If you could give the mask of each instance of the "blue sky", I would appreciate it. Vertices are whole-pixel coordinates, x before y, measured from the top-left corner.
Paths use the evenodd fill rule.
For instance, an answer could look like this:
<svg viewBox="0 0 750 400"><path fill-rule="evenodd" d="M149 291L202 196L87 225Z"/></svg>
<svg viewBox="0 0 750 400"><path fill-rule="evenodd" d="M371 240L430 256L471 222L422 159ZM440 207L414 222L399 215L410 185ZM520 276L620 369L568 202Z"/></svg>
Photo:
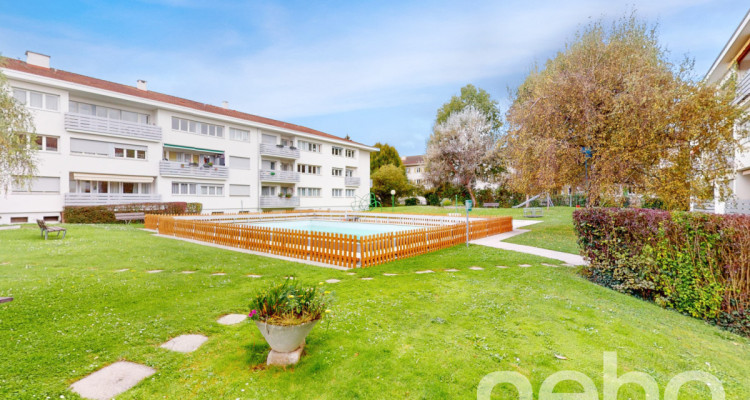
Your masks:
<svg viewBox="0 0 750 400"><path fill-rule="evenodd" d="M469 82L485 89L507 109L509 92L522 82L533 62L544 63L583 25L593 19L619 17L634 7L645 21L658 22L661 41L677 62L686 55L694 58L696 75L704 74L748 10L747 1L658 0L618 1L571 0L561 1L323 1L241 2L217 0L71 1L23 1L3 0L0 15L0 52L3 56L23 59L26 49L52 55L52 67L131 85L141 78L149 81L149 89L217 105L226 99L234 109L304 125L371 145L379 141L394 144L402 155L421 154L431 131L436 109Z"/></svg>

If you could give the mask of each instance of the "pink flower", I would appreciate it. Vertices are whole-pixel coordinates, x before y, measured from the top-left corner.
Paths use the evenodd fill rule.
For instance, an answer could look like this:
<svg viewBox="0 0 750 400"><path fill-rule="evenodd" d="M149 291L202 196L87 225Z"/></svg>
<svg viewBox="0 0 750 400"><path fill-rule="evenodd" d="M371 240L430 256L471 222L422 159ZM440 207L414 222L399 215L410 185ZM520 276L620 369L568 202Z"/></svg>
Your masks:
<svg viewBox="0 0 750 400"><path fill-rule="evenodd" d="M253 309L253 311L252 309L248 315L249 318L251 318L255 315L257 314L257 310Z"/></svg>

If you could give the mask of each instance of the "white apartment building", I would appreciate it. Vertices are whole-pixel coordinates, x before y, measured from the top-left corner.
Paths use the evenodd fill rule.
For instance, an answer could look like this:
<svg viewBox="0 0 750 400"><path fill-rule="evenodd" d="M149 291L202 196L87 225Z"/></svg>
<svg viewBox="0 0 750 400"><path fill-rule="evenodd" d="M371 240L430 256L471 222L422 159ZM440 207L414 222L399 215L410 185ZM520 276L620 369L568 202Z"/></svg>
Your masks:
<svg viewBox="0 0 750 400"><path fill-rule="evenodd" d="M711 67L704 79L709 83L720 83L736 72L737 76L737 93L735 102L750 112L750 12L748 12ZM743 152L741 148L735 155L735 172L730 186L734 197L725 202L715 201L714 208L717 213L727 213L750 214L750 143L745 143Z"/></svg>
<svg viewBox="0 0 750 400"><path fill-rule="evenodd" d="M376 148L304 127L228 109L225 102L222 108L147 90L146 81L129 86L50 68L50 57L28 51L26 62L6 58L2 70L16 99L27 106L33 116L38 137L38 173L31 185L13 188L5 197L0 197L0 224L32 222L36 219L59 220L64 206L180 201L202 203L204 212L232 212L283 209L350 209L357 199L369 195L369 156Z"/></svg>

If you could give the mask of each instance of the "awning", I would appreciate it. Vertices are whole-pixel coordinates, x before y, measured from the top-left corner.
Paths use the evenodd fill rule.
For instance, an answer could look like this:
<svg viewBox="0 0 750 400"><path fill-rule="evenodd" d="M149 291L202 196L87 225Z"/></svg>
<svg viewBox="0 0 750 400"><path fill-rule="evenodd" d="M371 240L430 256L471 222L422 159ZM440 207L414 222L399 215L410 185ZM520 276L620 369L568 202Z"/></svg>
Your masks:
<svg viewBox="0 0 750 400"><path fill-rule="evenodd" d="M186 146L168 144L164 144L163 146L168 148L172 148L179 149L195 151L199 152L203 152L219 154L224 154L224 150L216 150Z"/></svg>
<svg viewBox="0 0 750 400"><path fill-rule="evenodd" d="M154 177L146 176L114 175L106 174L76 173L73 173L74 180L106 181L113 182L143 183L151 183L154 181Z"/></svg>

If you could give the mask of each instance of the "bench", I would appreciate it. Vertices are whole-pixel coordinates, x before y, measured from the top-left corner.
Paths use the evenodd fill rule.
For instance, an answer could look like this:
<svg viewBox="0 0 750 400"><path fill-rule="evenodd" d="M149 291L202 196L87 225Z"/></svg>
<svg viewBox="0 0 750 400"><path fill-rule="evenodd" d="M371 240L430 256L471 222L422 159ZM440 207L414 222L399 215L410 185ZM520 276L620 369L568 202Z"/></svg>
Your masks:
<svg viewBox="0 0 750 400"><path fill-rule="evenodd" d="M524 208L523 211L523 217L535 218L539 217L543 217L543 208L533 207L529 207L531 208Z"/></svg>
<svg viewBox="0 0 750 400"><path fill-rule="evenodd" d="M0 297L0 303L4 303L13 301L13 297Z"/></svg>
<svg viewBox="0 0 750 400"><path fill-rule="evenodd" d="M486 208L499 208L499 203L485 203L487 202L483 203L483 207Z"/></svg>
<svg viewBox="0 0 750 400"><path fill-rule="evenodd" d="M62 227L56 226L47 226L44 220L37 219L37 223L41 231L41 236L47 241L49 232L57 232L58 238L62 231L64 240L66 233L66 229Z"/></svg>
<svg viewBox="0 0 750 400"><path fill-rule="evenodd" d="M128 225L131 221L138 220L145 220L145 213L143 212L132 212L130 213L115 213L115 219L118 221L127 221Z"/></svg>

